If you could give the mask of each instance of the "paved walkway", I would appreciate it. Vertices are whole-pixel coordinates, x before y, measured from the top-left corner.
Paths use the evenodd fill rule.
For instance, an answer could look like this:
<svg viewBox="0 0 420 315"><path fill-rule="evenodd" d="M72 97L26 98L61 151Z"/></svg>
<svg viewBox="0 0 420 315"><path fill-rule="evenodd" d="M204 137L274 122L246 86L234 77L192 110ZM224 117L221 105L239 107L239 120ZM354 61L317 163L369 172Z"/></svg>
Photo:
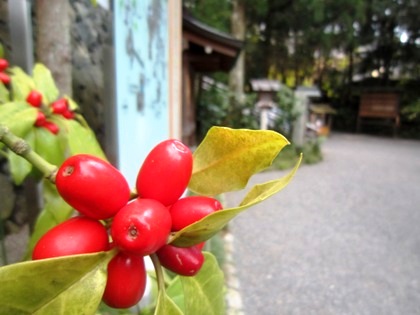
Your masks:
<svg viewBox="0 0 420 315"><path fill-rule="evenodd" d="M420 142L358 135L334 134L323 145L324 162L310 166L301 166L292 182L281 192L237 217L229 226L233 236L233 256L239 280L244 315L321 315L338 314L407 315L420 314ZM254 177L250 184L260 183L283 176L284 172L267 172ZM241 199L242 193L235 193L227 196L228 205L237 205Z"/></svg>

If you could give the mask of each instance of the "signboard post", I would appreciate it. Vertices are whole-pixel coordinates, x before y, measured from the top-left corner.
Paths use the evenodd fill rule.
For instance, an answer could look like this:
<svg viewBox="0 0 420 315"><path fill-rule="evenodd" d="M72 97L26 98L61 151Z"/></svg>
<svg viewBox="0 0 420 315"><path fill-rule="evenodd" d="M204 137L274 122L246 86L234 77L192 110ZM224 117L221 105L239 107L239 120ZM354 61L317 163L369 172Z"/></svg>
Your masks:
<svg viewBox="0 0 420 315"><path fill-rule="evenodd" d="M109 73L113 85L107 92L113 94L107 99L114 104L108 104L107 115L107 133L108 143L107 153L113 162L125 175L131 186L133 186L139 167L149 151L159 142L172 136L171 127L174 118L170 114L177 111L170 107L169 97L170 93L169 50L169 17L168 0L145 0L139 1L123 0L121 1L113 1L114 21L114 36L112 45L113 49L111 62L114 66Z"/></svg>

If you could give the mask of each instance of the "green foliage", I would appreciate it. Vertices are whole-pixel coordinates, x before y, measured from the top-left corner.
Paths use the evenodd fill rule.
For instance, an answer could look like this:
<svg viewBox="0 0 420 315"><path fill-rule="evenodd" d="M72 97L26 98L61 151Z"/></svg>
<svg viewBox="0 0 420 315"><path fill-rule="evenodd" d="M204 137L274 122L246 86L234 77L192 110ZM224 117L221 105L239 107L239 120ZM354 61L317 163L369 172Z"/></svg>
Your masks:
<svg viewBox="0 0 420 315"><path fill-rule="evenodd" d="M236 130L228 128L218 127L213 127L209 131L206 137L194 153L194 159L193 174L189 184L189 189L195 193L203 195L217 195L224 192L241 189L245 187L250 177L254 174L269 166L282 148L290 143L284 137L277 133L272 131Z"/></svg>
<svg viewBox="0 0 420 315"><path fill-rule="evenodd" d="M197 106L198 137L201 141L212 126L222 126L234 128L258 129L258 124L257 120L252 114L256 99L255 95L245 95L245 99L241 100L235 99L236 96L228 90L227 86L222 83L224 78L219 77L221 76L214 76L215 83L209 84L209 86L201 91Z"/></svg>
<svg viewBox="0 0 420 315"><path fill-rule="evenodd" d="M205 264L197 275L193 277L180 277L182 285L184 289L184 297L186 297L184 301L184 314L189 314L216 315L225 313L224 286L224 278L223 273L219 267L215 258L215 257L207 253L204 253L205 257ZM187 298L191 296L195 296L195 299Z"/></svg>
<svg viewBox="0 0 420 315"><path fill-rule="evenodd" d="M106 268L108 261L112 258L113 252L73 256L18 263L0 268L0 281L2 285L0 289L0 315L53 314L64 314L85 315L94 314L101 300L106 281Z"/></svg>
<svg viewBox="0 0 420 315"><path fill-rule="evenodd" d="M250 207L259 203L282 190L291 181L299 166L302 158L300 158L293 169L286 175L284 177L261 184L255 185L247 194L238 207L226 209L211 214L199 221L179 231L172 234L169 241L177 246L186 247L197 244L210 238L220 231L235 217ZM222 182L224 178L219 178L219 181ZM229 175L233 175L231 171Z"/></svg>
<svg viewBox="0 0 420 315"><path fill-rule="evenodd" d="M420 116L420 99L418 99L404 108L403 107L402 113L407 116L407 117L409 120L413 120Z"/></svg>
<svg viewBox="0 0 420 315"><path fill-rule="evenodd" d="M63 293L52 297L41 290L31 301L22 314L30 314L34 308L42 306L48 314L50 309L59 312L65 308L67 313L94 314L104 288L104 273L106 262L114 255L110 252L106 254L72 256L26 263L0 268L0 281L8 283L10 274L15 274L14 281L21 282L9 295L2 290L11 290L9 286L0 286L0 295L9 298L13 292L13 302L7 312L13 312L19 303L26 305L21 299L27 299L28 290L23 288L23 279L33 274L40 275L35 281L37 288L29 287L31 291L49 284L54 286L54 290ZM288 142L283 136L271 131L233 130L227 128L213 127L194 157L194 161L199 167L192 177L198 176L202 166L208 178L201 179L209 183L215 181L216 185L197 189L197 191L207 193L211 191L222 192L241 187L247 182L239 175L245 164L251 164L248 172L255 173L270 165L271 161ZM224 314L223 275L215 258L211 254L206 254L206 262L201 271L194 277L181 277L184 301L176 295L173 301L166 291L161 289L158 295L155 314ZM254 186L248 193L238 207L218 211L172 235L168 241L180 246L188 246L209 239L223 228L234 217L248 208L268 198L285 187L293 177L299 165L300 160L291 172L283 178ZM67 268L74 265L77 271L73 272L74 277L66 276ZM56 221L56 212L46 211L43 214L53 216L47 222ZM70 298L77 302L71 306L67 305ZM44 189L53 193L52 185ZM270 157L264 162L260 161L263 156ZM0 309L7 302L0 300ZM209 155L216 163L212 164L208 159ZM177 292L173 288L167 290L173 294ZM223 186L226 181L234 185ZM169 287L177 285L175 279ZM55 205L54 209L61 207L65 205ZM246 156L244 161L238 156ZM221 147L222 138L225 144ZM232 157L235 162L232 166ZM84 306L83 312L79 309ZM38 223L42 222L42 216ZM48 270L48 276L44 273ZM7 268L18 268L12 270Z"/></svg>
<svg viewBox="0 0 420 315"><path fill-rule="evenodd" d="M0 89L0 123L8 127L13 134L24 139L34 151L47 161L55 165L60 165L68 156L80 153L87 153L106 158L93 132L81 115L76 113L76 118L70 120L58 115L53 115L50 108L50 104L61 97L49 70L43 64L35 64L32 77L16 66L9 69L11 80L10 92L3 84ZM54 186L44 180L42 184L43 190L44 206L37 219L28 247L29 256L35 243L47 230L68 218L74 210L64 202L57 192ZM0 147L7 154L11 176L16 185L20 185L29 176L33 176L41 182L40 174L24 159L9 150L5 149L3 143L0 143ZM49 120L59 126L60 130L57 135L53 134L45 128L41 128L34 125L38 111L45 113ZM26 101L26 97L31 90L38 90L43 96L43 106L39 109L30 106ZM77 110L78 106L74 101L68 98L71 110Z"/></svg>
<svg viewBox="0 0 420 315"><path fill-rule="evenodd" d="M48 69L38 64L33 79L18 68L12 68L11 94L1 92L6 102L0 104L0 140L7 146L1 146L9 159L11 174L18 185L29 175L39 179L57 165L70 155L85 153L105 157L94 135L81 115L76 112L75 120L51 114L50 103L60 97ZM115 256L115 250L105 252L24 262L0 268L0 314L78 314L97 315L106 283L108 262ZM236 130L224 127L212 127L194 154L194 168L189 187L193 192L205 195L215 195L244 188L252 175L269 167L276 156L289 143L285 137L273 131L260 131L245 129ZM224 289L224 275L216 259L211 253L204 253L205 261L201 270L193 277L178 276L167 282L160 265L154 261L158 291L153 306L155 315L219 315L225 313ZM208 240L221 230L235 217L250 207L263 201L281 190L291 181L301 162L300 157L291 171L285 177L253 186L238 207L220 210L170 236L168 242L180 246L187 246ZM36 222L28 247L28 259L35 243L47 230L69 217L74 210L59 196L54 183L42 178L44 206ZM54 134L33 125L38 110L45 112L49 119L59 126L59 134ZM12 148L22 140L29 144L37 154L37 163L24 155L32 164L12 152ZM44 102L41 109L36 109L25 103L26 94L33 89L43 92ZM125 311L104 310L104 314L130 314ZM17 134L9 137L5 137L8 128ZM79 106L69 99L72 109L77 110ZM147 308L143 314L151 314ZM17 98L9 99L10 94ZM49 166L44 168L41 164Z"/></svg>
<svg viewBox="0 0 420 315"><path fill-rule="evenodd" d="M193 0L182 0L183 4L192 14L196 18L202 22L220 31L229 32L230 30L231 5L229 1L221 0L209 0L205 1ZM209 14L209 12L218 12L218 15L213 14Z"/></svg>
<svg viewBox="0 0 420 315"><path fill-rule="evenodd" d="M312 139L306 142L302 149L303 157L303 162L306 164L314 164L320 162L323 158L321 150L321 145L324 140L322 137L317 137L319 138Z"/></svg>

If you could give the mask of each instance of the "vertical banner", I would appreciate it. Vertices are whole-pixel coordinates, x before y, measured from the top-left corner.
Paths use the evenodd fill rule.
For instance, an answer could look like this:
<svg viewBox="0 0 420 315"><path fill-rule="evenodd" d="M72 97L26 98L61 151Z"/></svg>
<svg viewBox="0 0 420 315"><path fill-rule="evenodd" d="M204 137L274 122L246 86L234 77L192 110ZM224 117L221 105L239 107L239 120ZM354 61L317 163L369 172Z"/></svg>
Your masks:
<svg viewBox="0 0 420 315"><path fill-rule="evenodd" d="M115 88L117 133L118 166L128 180L132 187L139 168L147 153L159 142L169 137L170 133L168 67L168 0L117 0L113 2L114 20L114 47L116 84Z"/></svg>

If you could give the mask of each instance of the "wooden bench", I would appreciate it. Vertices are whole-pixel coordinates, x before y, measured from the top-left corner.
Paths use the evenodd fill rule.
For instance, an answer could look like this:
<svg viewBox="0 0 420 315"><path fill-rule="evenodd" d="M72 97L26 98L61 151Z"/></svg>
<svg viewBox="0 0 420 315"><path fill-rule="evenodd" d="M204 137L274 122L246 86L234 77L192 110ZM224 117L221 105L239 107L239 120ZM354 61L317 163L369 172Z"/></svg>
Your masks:
<svg viewBox="0 0 420 315"><path fill-rule="evenodd" d="M399 107L399 95L395 92L365 92L361 94L360 103L357 121L357 132L360 132L363 124L367 123L384 124L392 125L394 137L396 135L400 124Z"/></svg>

